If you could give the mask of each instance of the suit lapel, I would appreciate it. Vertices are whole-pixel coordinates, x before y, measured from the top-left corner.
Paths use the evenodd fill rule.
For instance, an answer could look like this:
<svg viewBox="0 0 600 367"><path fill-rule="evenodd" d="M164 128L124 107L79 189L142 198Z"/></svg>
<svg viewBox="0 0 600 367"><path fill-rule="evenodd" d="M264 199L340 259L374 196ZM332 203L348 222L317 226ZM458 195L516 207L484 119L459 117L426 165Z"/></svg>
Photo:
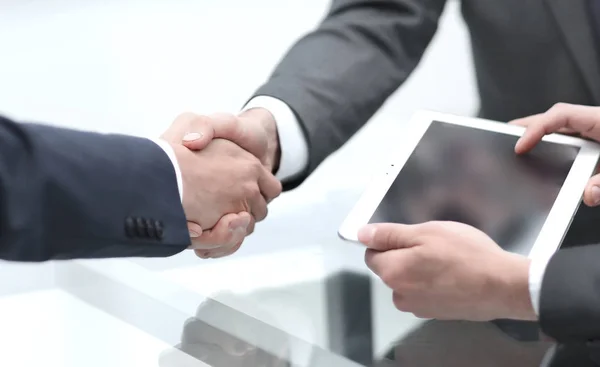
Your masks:
<svg viewBox="0 0 600 367"><path fill-rule="evenodd" d="M594 30L589 17L587 0L546 0L563 35L568 48L582 74L585 83L595 103L600 105L600 67L598 53L598 46L594 34Z"/></svg>

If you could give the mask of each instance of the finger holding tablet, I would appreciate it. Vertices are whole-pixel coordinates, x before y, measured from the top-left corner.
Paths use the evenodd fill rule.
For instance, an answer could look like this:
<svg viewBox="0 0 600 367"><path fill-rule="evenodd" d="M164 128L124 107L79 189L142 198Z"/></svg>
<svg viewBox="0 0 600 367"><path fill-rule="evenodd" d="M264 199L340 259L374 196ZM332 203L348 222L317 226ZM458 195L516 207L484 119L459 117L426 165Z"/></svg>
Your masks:
<svg viewBox="0 0 600 367"><path fill-rule="evenodd" d="M526 127L526 131L518 141L515 146L515 152L518 154L523 154L528 152L534 148L542 139L546 135L554 133L573 134L579 134L584 137L600 143L600 107L587 106L559 103L544 113L539 114L511 121L510 124ZM587 185L583 197L585 204L589 206L596 206L600 205L600 174L591 177Z"/></svg>

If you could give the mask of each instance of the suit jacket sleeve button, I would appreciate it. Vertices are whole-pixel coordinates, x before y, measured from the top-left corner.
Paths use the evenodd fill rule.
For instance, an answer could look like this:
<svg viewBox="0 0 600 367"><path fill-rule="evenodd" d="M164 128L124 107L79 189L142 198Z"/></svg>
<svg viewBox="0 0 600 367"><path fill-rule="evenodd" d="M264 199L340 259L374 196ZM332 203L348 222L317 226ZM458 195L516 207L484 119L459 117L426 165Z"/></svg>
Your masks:
<svg viewBox="0 0 600 367"><path fill-rule="evenodd" d="M156 238L156 229L154 225L154 221L150 219L146 219L145 222L145 227L150 238Z"/></svg>
<svg viewBox="0 0 600 367"><path fill-rule="evenodd" d="M134 221L132 217L127 217L125 220L125 231L127 236L130 237L134 237L136 236L135 225Z"/></svg>
<svg viewBox="0 0 600 367"><path fill-rule="evenodd" d="M163 225L161 221L156 221L154 222L154 226L156 233L156 235L158 239L162 239L163 237L164 232Z"/></svg>
<svg viewBox="0 0 600 367"><path fill-rule="evenodd" d="M135 219L136 227L136 232L139 237L146 237L148 236L147 231L145 227L145 222L141 217L140 219L139 217Z"/></svg>

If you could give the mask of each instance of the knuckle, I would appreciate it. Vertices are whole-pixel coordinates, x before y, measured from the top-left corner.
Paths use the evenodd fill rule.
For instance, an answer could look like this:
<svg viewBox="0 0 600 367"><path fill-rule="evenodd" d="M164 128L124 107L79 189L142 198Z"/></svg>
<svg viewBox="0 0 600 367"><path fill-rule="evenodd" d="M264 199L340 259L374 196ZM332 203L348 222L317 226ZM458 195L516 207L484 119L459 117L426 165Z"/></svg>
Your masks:
<svg viewBox="0 0 600 367"><path fill-rule="evenodd" d="M419 225L420 229L421 229L426 232L431 232L429 231L435 230L438 225L438 222L436 221L429 221L431 222L426 222Z"/></svg>
<svg viewBox="0 0 600 367"><path fill-rule="evenodd" d="M375 233L374 237L372 240L373 243L378 245L389 244L395 244L398 237L398 234L391 227L387 226L383 226L378 228L378 229Z"/></svg>
<svg viewBox="0 0 600 367"><path fill-rule="evenodd" d="M254 202L261 202L263 198L259 188L257 187L259 186L254 186L251 191L250 194ZM263 204L265 205L260 205L260 208L266 207L266 203Z"/></svg>
<svg viewBox="0 0 600 367"><path fill-rule="evenodd" d="M281 195L283 189L282 185L280 181L275 179L272 184L272 188L269 188L268 193L266 193L266 195L265 199L269 202L270 202Z"/></svg>
<svg viewBox="0 0 600 367"><path fill-rule="evenodd" d="M257 157L250 155L248 155L248 165L251 170L252 173L256 174L261 173L263 169L263 165Z"/></svg>
<svg viewBox="0 0 600 367"><path fill-rule="evenodd" d="M380 229L376 231L375 236L372 241L377 244L381 243L386 244L393 243L395 237L393 233L389 229L383 230Z"/></svg>
<svg viewBox="0 0 600 367"><path fill-rule="evenodd" d="M236 252L240 249L242 245L244 240L243 239L237 243L234 247L230 249L229 253L230 255L235 253Z"/></svg>
<svg viewBox="0 0 600 367"><path fill-rule="evenodd" d="M256 219L259 221L261 221L265 219L268 215L268 208L266 205L262 207L260 211L259 218Z"/></svg>
<svg viewBox="0 0 600 367"><path fill-rule="evenodd" d="M218 112L211 114L209 117L213 118L217 120L228 122L237 122L238 118L237 116L231 113L227 112Z"/></svg>
<svg viewBox="0 0 600 367"><path fill-rule="evenodd" d="M261 203L255 203L255 204L252 208L252 213L256 221L256 222L260 222L265 219L268 213L268 209L266 205L264 205Z"/></svg>
<svg viewBox="0 0 600 367"><path fill-rule="evenodd" d="M198 117L198 115L192 112L185 112L178 115L175 120L176 121L181 124L189 123Z"/></svg>
<svg viewBox="0 0 600 367"><path fill-rule="evenodd" d="M225 120L236 123L239 123L239 118L235 114L229 113L223 113L223 116Z"/></svg>
<svg viewBox="0 0 600 367"><path fill-rule="evenodd" d="M246 236L247 235L249 235L253 233L255 229L255 223L254 219L252 219L247 228Z"/></svg>
<svg viewBox="0 0 600 367"><path fill-rule="evenodd" d="M438 221L434 221L430 222L424 223L422 228L428 233L436 233L447 230L449 224L448 222Z"/></svg>
<svg viewBox="0 0 600 367"><path fill-rule="evenodd" d="M563 113L571 107L571 105L567 103L561 102L557 102L559 103L555 103L548 111L549 114L554 114L559 115Z"/></svg>
<svg viewBox="0 0 600 367"><path fill-rule="evenodd" d="M251 196L251 195L254 190L253 185L254 187L254 183L250 181L246 181L239 186L240 194L243 198L247 198Z"/></svg>
<svg viewBox="0 0 600 367"><path fill-rule="evenodd" d="M243 187L243 192L245 197L251 199L255 199L259 196L261 195L260 190L256 182L248 182L250 183L246 183Z"/></svg>
<svg viewBox="0 0 600 367"><path fill-rule="evenodd" d="M216 241L218 245L222 246L232 242L234 238L234 235L232 231L226 230L221 230L218 234Z"/></svg>
<svg viewBox="0 0 600 367"><path fill-rule="evenodd" d="M257 174L257 168L253 160L249 159L243 160L245 159L243 159L238 162L242 165L242 173L243 177L247 180L256 180Z"/></svg>
<svg viewBox="0 0 600 367"><path fill-rule="evenodd" d="M196 114L192 112L187 111L182 113L177 116L177 119L179 119L183 120L188 119L188 120L193 118L197 116Z"/></svg>
<svg viewBox="0 0 600 367"><path fill-rule="evenodd" d="M448 222L440 221L433 221L429 223L432 229L439 229L444 228L444 227L447 223Z"/></svg>
<svg viewBox="0 0 600 367"><path fill-rule="evenodd" d="M258 185L254 184L256 185L252 185L252 187L250 193L251 194L253 199L258 200L259 200L262 198L262 194Z"/></svg>
<svg viewBox="0 0 600 367"><path fill-rule="evenodd" d="M214 243L210 243L192 240L192 245L191 247L196 250L210 250L215 248L219 246Z"/></svg>
<svg viewBox="0 0 600 367"><path fill-rule="evenodd" d="M188 129L195 128L206 125L210 120L210 118L204 115L200 115L195 113L189 112L184 112L177 117L176 121L183 126Z"/></svg>
<svg viewBox="0 0 600 367"><path fill-rule="evenodd" d="M381 270L379 275L384 284L391 288L395 288L394 286L396 282L397 276L396 272L392 269L387 268L382 270Z"/></svg>
<svg viewBox="0 0 600 367"><path fill-rule="evenodd" d="M211 126L209 117L203 115L199 115L191 112L184 112L178 116L175 120L173 124L179 134L184 134L188 132L193 132L193 130L204 131ZM182 138L179 135L178 138Z"/></svg>
<svg viewBox="0 0 600 367"><path fill-rule="evenodd" d="M210 120L208 117L200 115L195 115L194 117L189 120L189 129L201 129L209 125L210 124Z"/></svg>
<svg viewBox="0 0 600 367"><path fill-rule="evenodd" d="M398 292L394 292L393 295L393 303L396 308L400 311L405 312L409 312L411 311L409 303L407 301L406 297L404 297Z"/></svg>
<svg viewBox="0 0 600 367"><path fill-rule="evenodd" d="M207 259L209 256L210 252L202 249L198 249L194 250L196 256L203 259Z"/></svg>
<svg viewBox="0 0 600 367"><path fill-rule="evenodd" d="M242 235L237 234L239 235L232 236L227 243L223 244L222 249L224 251L228 252L233 248L244 241L245 235L246 234Z"/></svg>

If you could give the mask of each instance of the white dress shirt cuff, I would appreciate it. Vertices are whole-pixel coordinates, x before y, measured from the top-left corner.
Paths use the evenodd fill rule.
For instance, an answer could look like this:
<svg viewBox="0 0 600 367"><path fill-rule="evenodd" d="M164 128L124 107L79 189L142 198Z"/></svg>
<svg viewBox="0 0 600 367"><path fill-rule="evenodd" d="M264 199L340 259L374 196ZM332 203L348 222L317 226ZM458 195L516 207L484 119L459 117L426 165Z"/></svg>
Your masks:
<svg viewBox="0 0 600 367"><path fill-rule="evenodd" d="M551 258L540 257L531 260L529 271L529 289L531 300L535 313L539 318L539 312L541 291L542 283L544 276L546 268Z"/></svg>
<svg viewBox="0 0 600 367"><path fill-rule="evenodd" d="M273 116L277 127L281 154L278 170L275 177L282 181L288 180L302 173L306 168L308 164L308 145L305 139L299 122L290 107L284 102L276 98L268 96L257 96L250 100L244 107L241 112L254 108L263 108L270 112Z"/></svg>
<svg viewBox="0 0 600 367"><path fill-rule="evenodd" d="M177 183L180 199L183 203L183 191L182 176L180 168L176 157L174 152L172 148L165 140L159 139L149 139L158 145L166 154L169 158L174 168L176 177Z"/></svg>

